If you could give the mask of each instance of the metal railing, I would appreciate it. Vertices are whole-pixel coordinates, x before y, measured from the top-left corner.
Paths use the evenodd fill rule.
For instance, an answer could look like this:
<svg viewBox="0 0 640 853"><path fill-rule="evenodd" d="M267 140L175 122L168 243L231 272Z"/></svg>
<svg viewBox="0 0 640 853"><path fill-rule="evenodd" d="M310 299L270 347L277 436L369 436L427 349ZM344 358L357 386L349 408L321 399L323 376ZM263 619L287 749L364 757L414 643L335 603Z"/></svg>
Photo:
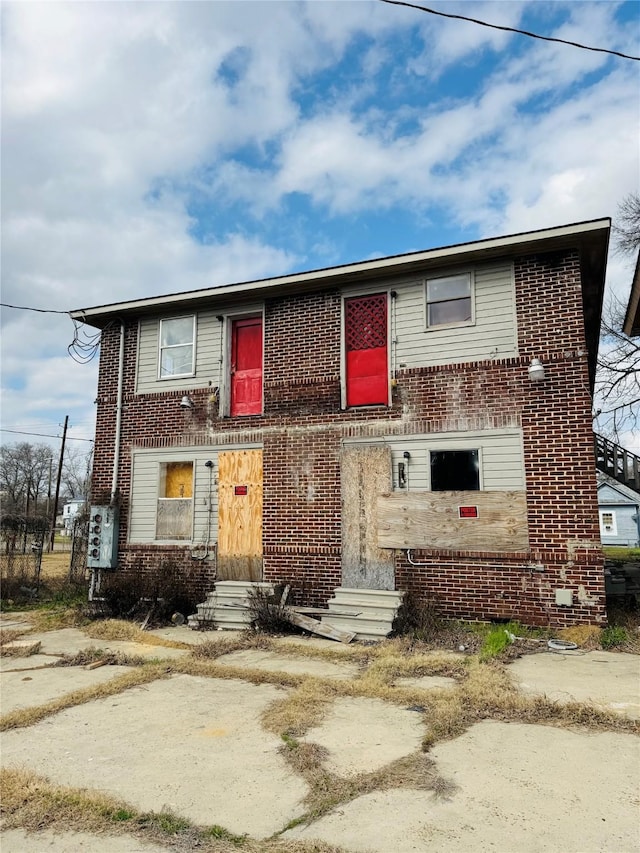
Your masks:
<svg viewBox="0 0 640 853"><path fill-rule="evenodd" d="M594 433L596 464L597 469L637 492L640 493L640 457L604 437Z"/></svg>

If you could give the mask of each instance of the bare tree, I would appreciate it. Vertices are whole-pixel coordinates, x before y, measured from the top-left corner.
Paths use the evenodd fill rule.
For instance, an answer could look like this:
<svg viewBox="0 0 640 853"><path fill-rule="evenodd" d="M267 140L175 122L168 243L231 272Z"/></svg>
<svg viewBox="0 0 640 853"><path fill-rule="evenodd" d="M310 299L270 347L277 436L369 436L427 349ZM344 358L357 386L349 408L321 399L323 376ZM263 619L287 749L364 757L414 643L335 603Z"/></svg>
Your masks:
<svg viewBox="0 0 640 853"><path fill-rule="evenodd" d="M596 398L600 407L598 418L599 429L618 442L621 433L637 429L640 424L640 339L627 336L622 330L625 311L624 303L615 298L611 298L604 311L601 323L601 337L598 357L596 379Z"/></svg>
<svg viewBox="0 0 640 853"><path fill-rule="evenodd" d="M640 195L636 193L629 193L618 206L617 219L612 228L616 251L624 255L634 255L640 247Z"/></svg>
<svg viewBox="0 0 640 853"><path fill-rule="evenodd" d="M621 433L637 429L640 424L640 339L628 336L622 331L626 307L621 300L615 297L610 297L603 312L596 378L596 399L600 408L597 419L598 429L618 442ZM640 248L640 195L633 193L625 197L619 205L617 220L612 229L614 237L615 251L624 255L634 255Z"/></svg>
<svg viewBox="0 0 640 853"><path fill-rule="evenodd" d="M82 448L68 446L65 451L65 456L63 461L62 478L64 490L68 497L87 500L90 492L90 475L93 449L87 452Z"/></svg>
<svg viewBox="0 0 640 853"><path fill-rule="evenodd" d="M42 444L33 445L25 442L0 447L0 488L3 493L3 506L7 511L20 512L26 515L34 515L49 509L46 505L49 494L52 465L52 450L48 445Z"/></svg>

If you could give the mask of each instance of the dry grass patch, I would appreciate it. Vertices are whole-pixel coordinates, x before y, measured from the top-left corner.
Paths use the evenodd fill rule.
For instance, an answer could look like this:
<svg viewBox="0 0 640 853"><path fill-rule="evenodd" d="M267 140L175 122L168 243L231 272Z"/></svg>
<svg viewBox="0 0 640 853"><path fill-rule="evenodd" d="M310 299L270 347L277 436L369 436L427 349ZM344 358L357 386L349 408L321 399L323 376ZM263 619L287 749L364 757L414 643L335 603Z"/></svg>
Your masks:
<svg viewBox="0 0 640 853"><path fill-rule="evenodd" d="M574 643L580 648L586 650L600 649L601 628L594 625L578 625L562 629L557 632L557 638L564 641Z"/></svg>
<svg viewBox="0 0 640 853"><path fill-rule="evenodd" d="M88 624L88 620L83 614L79 607L73 607L61 606L32 610L25 613L25 618L30 624L35 632L45 632L67 628L80 628L84 627Z"/></svg>
<svg viewBox="0 0 640 853"><path fill-rule="evenodd" d="M273 703L262 715L262 724L265 729L278 735L293 737L298 737L322 721L329 707L337 696L344 695L344 692L337 683L313 678L305 678L299 686L286 697Z"/></svg>
<svg viewBox="0 0 640 853"><path fill-rule="evenodd" d="M346 778L326 770L323 765L328 753L322 746L311 743L301 743L292 737L283 736L285 742L280 751L294 771L304 778L310 789L305 801L308 811L289 823L284 831L298 825L311 823L337 807L371 792L400 788L431 790L438 797L449 797L454 789L452 784L438 775L434 762L423 753L416 753L401 758L375 771Z"/></svg>
<svg viewBox="0 0 640 853"><path fill-rule="evenodd" d="M169 811L153 812L141 812L131 807L125 802L94 791L58 786L27 770L3 770L0 775L1 805L0 810L4 829L23 827L28 833L49 829L55 831L72 831L111 836L128 835L147 842L162 845L170 844L175 853L187 853L196 849L205 853L235 853L239 850L249 853L345 853L341 848L321 842L284 841L279 840L255 841L232 833L220 826L199 827Z"/></svg>
<svg viewBox="0 0 640 853"><path fill-rule="evenodd" d="M111 641L128 641L135 642L140 644L182 649L191 649L192 647L188 644L163 638L144 631L136 624L124 620L109 619L92 623L83 630L90 638Z"/></svg>
<svg viewBox="0 0 640 853"><path fill-rule="evenodd" d="M51 667L77 667L86 666L99 661L106 665L128 666L131 667L142 666L148 663L147 659L141 656L130 655L120 652L115 652L93 647L79 651L73 655L64 655L59 659L49 665Z"/></svg>

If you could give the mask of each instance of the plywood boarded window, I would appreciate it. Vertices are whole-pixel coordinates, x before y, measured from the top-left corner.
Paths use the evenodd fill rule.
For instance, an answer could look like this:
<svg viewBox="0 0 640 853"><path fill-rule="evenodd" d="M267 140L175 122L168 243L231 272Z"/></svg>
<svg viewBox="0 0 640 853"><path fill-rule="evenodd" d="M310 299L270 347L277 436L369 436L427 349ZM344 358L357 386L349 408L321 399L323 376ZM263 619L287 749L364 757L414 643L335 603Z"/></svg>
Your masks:
<svg viewBox="0 0 640 853"><path fill-rule="evenodd" d="M156 539L163 540L188 540L192 539L193 515L193 462L174 462L160 463L160 475L156 530Z"/></svg>
<svg viewBox="0 0 640 853"><path fill-rule="evenodd" d="M387 299L387 293L382 293L345 299L344 309L345 357L346 381L346 403L348 407L365 405L388 404L389 398L388 368Z"/></svg>

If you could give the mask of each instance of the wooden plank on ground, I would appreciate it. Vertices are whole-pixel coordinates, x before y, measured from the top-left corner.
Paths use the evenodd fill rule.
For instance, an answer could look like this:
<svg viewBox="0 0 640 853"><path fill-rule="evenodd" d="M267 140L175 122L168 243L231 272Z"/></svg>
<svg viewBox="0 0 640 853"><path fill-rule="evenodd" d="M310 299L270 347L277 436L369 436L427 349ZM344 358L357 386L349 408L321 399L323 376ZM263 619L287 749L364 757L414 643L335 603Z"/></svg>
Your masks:
<svg viewBox="0 0 640 853"><path fill-rule="evenodd" d="M320 621L316 620L285 607L285 617L293 624L320 636L345 643L349 643L355 638L356 634L351 632L342 631L329 625L323 625Z"/></svg>

